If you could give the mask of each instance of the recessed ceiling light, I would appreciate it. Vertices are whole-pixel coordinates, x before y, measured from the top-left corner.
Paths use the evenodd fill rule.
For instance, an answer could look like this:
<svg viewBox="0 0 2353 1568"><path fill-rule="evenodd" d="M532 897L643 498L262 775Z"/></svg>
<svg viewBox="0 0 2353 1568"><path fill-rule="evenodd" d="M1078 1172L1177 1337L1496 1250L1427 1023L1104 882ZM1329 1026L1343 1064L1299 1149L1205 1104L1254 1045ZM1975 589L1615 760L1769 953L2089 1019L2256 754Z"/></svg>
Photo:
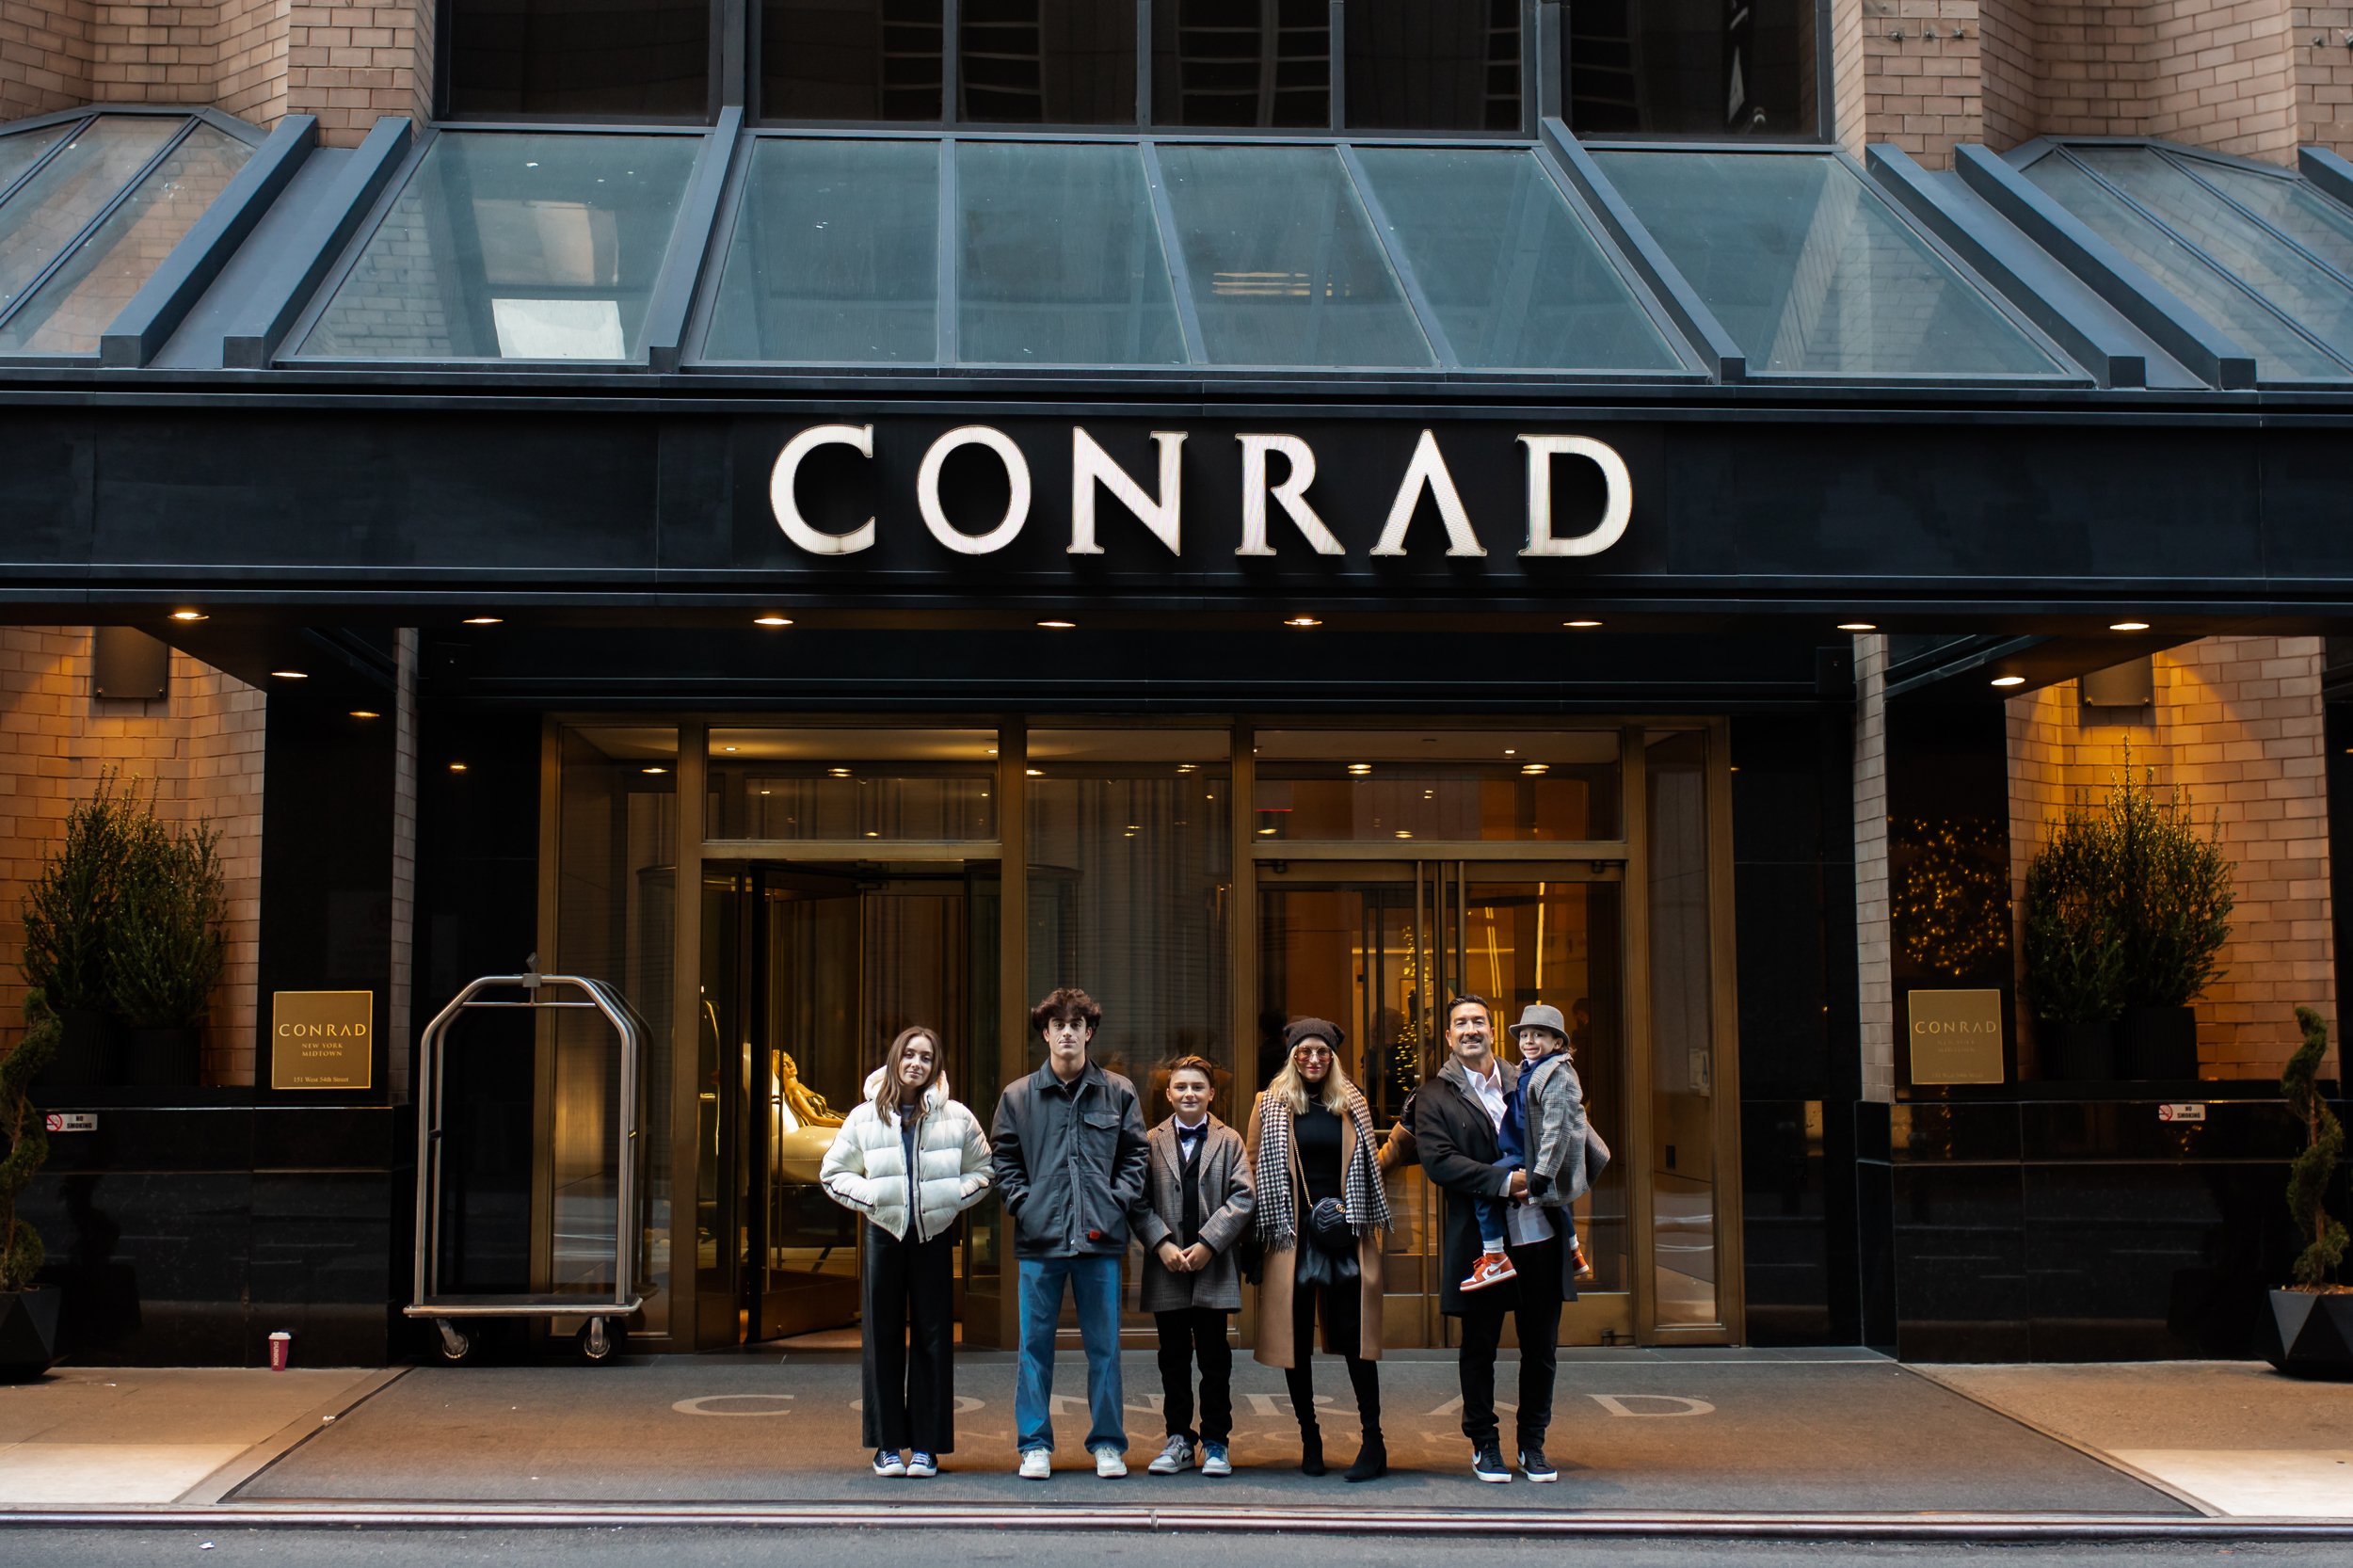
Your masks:
<svg viewBox="0 0 2353 1568"><path fill-rule="evenodd" d="M1838 623L1836 629L1848 632L1866 632L1878 631L1877 623L1857 620Z"/></svg>
<svg viewBox="0 0 2353 1568"><path fill-rule="evenodd" d="M1410 840L1414 836L1410 830L1400 829L1396 831L1395 838L1401 840Z"/></svg>
<svg viewBox="0 0 2353 1568"><path fill-rule="evenodd" d="M1366 762L1354 762L1347 765L1347 772L1353 776L1367 776L1372 771L1372 764Z"/></svg>
<svg viewBox="0 0 2353 1568"><path fill-rule="evenodd" d="M864 837L871 839L875 839L880 837L879 830L866 830Z"/></svg>
<svg viewBox="0 0 2353 1568"><path fill-rule="evenodd" d="M853 771L846 767L835 767L828 769L829 776L836 778L847 778L853 776Z"/></svg>
<svg viewBox="0 0 2353 1568"><path fill-rule="evenodd" d="M1508 757L1516 755L1516 748L1513 747L1505 747L1502 754Z"/></svg>
<svg viewBox="0 0 2353 1568"><path fill-rule="evenodd" d="M274 678L297 680L307 679L307 672L290 669L279 669L268 672Z"/></svg>
<svg viewBox="0 0 2353 1568"><path fill-rule="evenodd" d="M1563 623L1564 627L1571 629L1595 629L1602 626L1603 622L1597 619L1588 618L1567 620Z"/></svg>
<svg viewBox="0 0 2353 1568"><path fill-rule="evenodd" d="M1523 775L1535 776L1548 772L1549 764L1542 762L1531 762L1522 765L1520 770Z"/></svg>
<svg viewBox="0 0 2353 1568"><path fill-rule="evenodd" d="M2150 623L2135 620L2127 620L2110 624L2109 631L2120 632L2138 632L2150 630Z"/></svg>
<svg viewBox="0 0 2353 1568"><path fill-rule="evenodd" d="M349 712L349 716L362 720L371 720L380 717L380 713L375 711L363 710L354 710Z"/></svg>
<svg viewBox="0 0 2353 1568"><path fill-rule="evenodd" d="M647 775L655 776L667 774L668 770L664 767L656 765L644 767L641 772Z"/></svg>
<svg viewBox="0 0 2353 1568"><path fill-rule="evenodd" d="M1320 627L1322 623L1319 617L1304 614L1286 618L1283 624L1288 627L1298 629L1309 629Z"/></svg>
<svg viewBox="0 0 2353 1568"><path fill-rule="evenodd" d="M723 752L731 753L738 751L739 747L732 744L724 745L720 748Z"/></svg>
<svg viewBox="0 0 2353 1568"><path fill-rule="evenodd" d="M763 789L758 792L761 796L767 796L772 795L773 790Z"/></svg>
<svg viewBox="0 0 2353 1568"><path fill-rule="evenodd" d="M1029 768L1025 770L1026 776L1030 777L1043 777L1042 770L1034 768Z"/></svg>
<svg viewBox="0 0 2353 1568"><path fill-rule="evenodd" d="M1195 763L1177 763L1176 770L1179 775L1194 773L1198 767Z"/></svg>
<svg viewBox="0 0 2353 1568"><path fill-rule="evenodd" d="M1264 826L1257 830L1259 836L1273 836L1277 830L1274 826Z"/></svg>
<svg viewBox="0 0 2353 1568"><path fill-rule="evenodd" d="M2025 678L2017 675L2006 675L1992 679L1991 685L2005 688L2025 684Z"/></svg>
<svg viewBox="0 0 2353 1568"><path fill-rule="evenodd" d="M468 771L468 765L462 761L452 761L449 765L449 771L456 773L462 773Z"/></svg>
<svg viewBox="0 0 2353 1568"><path fill-rule="evenodd" d="M503 617L485 616L479 616L465 618L462 624L472 626L490 626L503 624Z"/></svg>
<svg viewBox="0 0 2353 1568"><path fill-rule="evenodd" d="M773 629L792 626L793 622L791 618L777 615L768 615L755 617L754 624L760 627Z"/></svg>
<svg viewBox="0 0 2353 1568"><path fill-rule="evenodd" d="M1068 620L1055 619L1040 619L1035 624L1038 628L1058 630L1076 629L1076 623Z"/></svg>
<svg viewBox="0 0 2353 1568"><path fill-rule="evenodd" d="M173 620L187 623L200 622L209 618L205 613L193 609L184 608L171 612L170 616Z"/></svg>

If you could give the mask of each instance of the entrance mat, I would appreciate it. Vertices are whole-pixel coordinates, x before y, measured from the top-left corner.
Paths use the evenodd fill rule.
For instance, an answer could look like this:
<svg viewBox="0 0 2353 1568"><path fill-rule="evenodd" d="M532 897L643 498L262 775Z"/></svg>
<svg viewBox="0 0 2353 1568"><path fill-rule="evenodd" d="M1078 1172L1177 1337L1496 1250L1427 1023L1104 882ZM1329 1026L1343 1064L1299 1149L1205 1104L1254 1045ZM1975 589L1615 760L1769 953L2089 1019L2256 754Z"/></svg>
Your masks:
<svg viewBox="0 0 2353 1568"><path fill-rule="evenodd" d="M1056 1475L1043 1483L1016 1478L1011 1429L1014 1365L1000 1353L958 1362L958 1448L936 1480L874 1478L858 1432L859 1368L840 1358L659 1357L595 1367L421 1368L392 1384L238 1489L233 1501L526 1501L840 1503L848 1511L892 1503L992 1503L1041 1508L1204 1506L1226 1509L1319 1502L1362 1508L1763 1512L1966 1511L2190 1514L2179 1501L1891 1363L1880 1361L1563 1360L1547 1448L1561 1476L1558 1484L1483 1485L1469 1476L1454 1367L1449 1359L1390 1360L1381 1368L1391 1476L1371 1485L1345 1486L1337 1476L1358 1446L1356 1416L1340 1363L1319 1356L1316 1366L1330 1477L1298 1475L1298 1436L1279 1373L1241 1358L1236 1368L1235 1476L1223 1480L1144 1473L1163 1441L1157 1367L1148 1353L1124 1357L1129 1478L1099 1480L1085 1451L1084 1364L1071 1355L1056 1368ZM1497 1380L1508 1400L1518 1370L1507 1355Z"/></svg>

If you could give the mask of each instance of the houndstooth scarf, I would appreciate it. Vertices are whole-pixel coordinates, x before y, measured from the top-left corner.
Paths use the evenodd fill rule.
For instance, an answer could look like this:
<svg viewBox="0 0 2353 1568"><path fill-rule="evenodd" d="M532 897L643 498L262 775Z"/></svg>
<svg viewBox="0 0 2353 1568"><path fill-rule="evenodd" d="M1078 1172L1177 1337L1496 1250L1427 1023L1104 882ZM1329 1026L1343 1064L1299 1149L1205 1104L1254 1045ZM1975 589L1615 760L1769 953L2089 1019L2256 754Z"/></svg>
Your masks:
<svg viewBox="0 0 2353 1568"><path fill-rule="evenodd" d="M1260 1096L1257 1111L1257 1154L1255 1167L1257 1231L1263 1250L1275 1253L1297 1245L1298 1221L1292 1179L1293 1115L1288 1105L1271 1094ZM1356 1133L1353 1153L1343 1175L1343 1208L1352 1230L1360 1238L1389 1227L1392 1219L1378 1167L1379 1141L1374 1132L1369 1107L1362 1094L1351 1087L1344 1111Z"/></svg>

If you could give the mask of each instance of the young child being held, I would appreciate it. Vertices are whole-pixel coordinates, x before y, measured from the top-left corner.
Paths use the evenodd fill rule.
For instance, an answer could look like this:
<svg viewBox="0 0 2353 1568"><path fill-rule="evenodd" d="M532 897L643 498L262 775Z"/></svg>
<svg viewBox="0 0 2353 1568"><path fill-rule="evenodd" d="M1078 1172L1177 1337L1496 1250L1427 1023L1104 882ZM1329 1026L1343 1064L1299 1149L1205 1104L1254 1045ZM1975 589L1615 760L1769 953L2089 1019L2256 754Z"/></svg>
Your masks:
<svg viewBox="0 0 2353 1568"><path fill-rule="evenodd" d="M1510 1229L1507 1208L1515 1203L1542 1206L1566 1214L1566 1201L1580 1192L1587 1138L1581 1084L1571 1062L1565 1022L1559 1009L1540 1003L1528 1006L1513 1032L1524 1061L1499 1128L1497 1169L1526 1171L1525 1198L1484 1197L1474 1201L1483 1252L1460 1288L1468 1292L1515 1279L1517 1271L1505 1248ZM1589 1272L1572 1224L1563 1236L1573 1268L1580 1277Z"/></svg>

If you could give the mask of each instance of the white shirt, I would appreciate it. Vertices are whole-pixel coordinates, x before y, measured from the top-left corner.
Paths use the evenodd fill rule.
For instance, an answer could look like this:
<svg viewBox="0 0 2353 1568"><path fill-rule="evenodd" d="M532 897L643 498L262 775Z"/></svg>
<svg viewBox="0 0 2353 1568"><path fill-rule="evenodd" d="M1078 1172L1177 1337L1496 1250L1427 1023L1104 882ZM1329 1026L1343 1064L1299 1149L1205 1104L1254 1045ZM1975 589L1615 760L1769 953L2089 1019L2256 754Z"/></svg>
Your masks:
<svg viewBox="0 0 2353 1568"><path fill-rule="evenodd" d="M1498 1135L1507 1111L1507 1100L1501 1086L1499 1064L1492 1063L1487 1074L1472 1072L1466 1075L1478 1098Z"/></svg>

